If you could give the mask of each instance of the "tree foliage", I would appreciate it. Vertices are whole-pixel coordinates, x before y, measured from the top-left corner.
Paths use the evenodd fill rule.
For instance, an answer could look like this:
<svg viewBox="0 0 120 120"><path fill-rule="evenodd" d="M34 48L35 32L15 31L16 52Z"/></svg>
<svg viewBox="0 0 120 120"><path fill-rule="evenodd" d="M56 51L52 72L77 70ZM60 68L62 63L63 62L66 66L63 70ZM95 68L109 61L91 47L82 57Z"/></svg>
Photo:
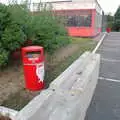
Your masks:
<svg viewBox="0 0 120 120"><path fill-rule="evenodd" d="M107 16L106 14L107 20L107 28L111 28L112 29L114 25L114 15L113 17L111 13L110 12Z"/></svg>
<svg viewBox="0 0 120 120"><path fill-rule="evenodd" d="M114 27L116 31L120 31L120 6L119 6L115 14L114 19Z"/></svg>
<svg viewBox="0 0 120 120"><path fill-rule="evenodd" d="M52 52L57 48L67 43L68 41L69 43L67 36L65 40L64 37L62 38L64 39L60 39L61 36L65 36L67 35L67 33L63 25L60 21L58 23L57 17L55 17L52 13L47 11L44 11L39 14L35 15L33 20L35 33L34 36L35 34L33 41L36 45L37 44L44 46L45 48L48 52ZM41 16L43 17L40 17Z"/></svg>
<svg viewBox="0 0 120 120"><path fill-rule="evenodd" d="M16 50L16 49L21 47L21 45L25 42L26 38L26 36L22 29L21 30L21 26L19 26L19 25L15 23L11 23L11 24L7 26L3 32L1 40L1 42L4 47L4 49L5 49L12 52L12 51Z"/></svg>
<svg viewBox="0 0 120 120"><path fill-rule="evenodd" d="M8 11L7 7L5 5L1 4L0 5L0 39L1 37L3 32L6 27L10 22L10 13Z"/></svg>

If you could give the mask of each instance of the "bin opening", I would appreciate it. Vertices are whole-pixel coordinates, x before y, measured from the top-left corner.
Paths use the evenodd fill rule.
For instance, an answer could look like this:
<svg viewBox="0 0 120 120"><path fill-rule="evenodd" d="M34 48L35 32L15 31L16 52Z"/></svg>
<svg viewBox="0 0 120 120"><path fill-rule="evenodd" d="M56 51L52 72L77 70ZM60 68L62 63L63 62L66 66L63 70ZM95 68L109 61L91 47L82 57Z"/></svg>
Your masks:
<svg viewBox="0 0 120 120"><path fill-rule="evenodd" d="M35 51L37 52L27 52L25 56L25 57L30 58L39 58L41 56L41 52L39 51Z"/></svg>

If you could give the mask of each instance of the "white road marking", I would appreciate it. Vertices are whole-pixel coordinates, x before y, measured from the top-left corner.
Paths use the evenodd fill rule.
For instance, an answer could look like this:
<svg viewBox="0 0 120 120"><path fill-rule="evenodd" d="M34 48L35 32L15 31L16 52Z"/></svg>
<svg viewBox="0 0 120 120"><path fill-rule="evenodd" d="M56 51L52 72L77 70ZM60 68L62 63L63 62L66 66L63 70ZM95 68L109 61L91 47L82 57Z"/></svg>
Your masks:
<svg viewBox="0 0 120 120"><path fill-rule="evenodd" d="M94 50L92 52L93 54L96 53L96 52L102 43L107 34L107 32L105 32L103 36L99 42L98 43Z"/></svg>
<svg viewBox="0 0 120 120"><path fill-rule="evenodd" d="M108 78L103 77L99 77L100 80L110 81L113 82L120 83L120 80Z"/></svg>
<svg viewBox="0 0 120 120"><path fill-rule="evenodd" d="M120 60L114 59L101 58L102 61L113 62L120 62Z"/></svg>

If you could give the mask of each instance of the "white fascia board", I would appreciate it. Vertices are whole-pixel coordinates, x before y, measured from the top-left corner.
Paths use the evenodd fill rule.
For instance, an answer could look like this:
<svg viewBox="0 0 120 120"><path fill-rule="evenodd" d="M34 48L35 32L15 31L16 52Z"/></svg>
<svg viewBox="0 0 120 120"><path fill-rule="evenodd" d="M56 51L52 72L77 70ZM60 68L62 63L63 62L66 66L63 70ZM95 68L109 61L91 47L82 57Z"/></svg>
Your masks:
<svg viewBox="0 0 120 120"><path fill-rule="evenodd" d="M71 0L74 2L85 2L83 3L88 2L96 2L96 0Z"/></svg>
<svg viewBox="0 0 120 120"><path fill-rule="evenodd" d="M68 2L64 2L62 3L52 3L53 9L56 10L67 10L71 9L69 10L76 9L95 9L95 5L96 7L95 3L88 3L74 2L70 2L66 3Z"/></svg>
<svg viewBox="0 0 120 120"><path fill-rule="evenodd" d="M41 2L46 3L51 2L49 3L57 2L55 3L60 2L70 2L71 1L72 3L72 0L31 0L32 3L37 3Z"/></svg>

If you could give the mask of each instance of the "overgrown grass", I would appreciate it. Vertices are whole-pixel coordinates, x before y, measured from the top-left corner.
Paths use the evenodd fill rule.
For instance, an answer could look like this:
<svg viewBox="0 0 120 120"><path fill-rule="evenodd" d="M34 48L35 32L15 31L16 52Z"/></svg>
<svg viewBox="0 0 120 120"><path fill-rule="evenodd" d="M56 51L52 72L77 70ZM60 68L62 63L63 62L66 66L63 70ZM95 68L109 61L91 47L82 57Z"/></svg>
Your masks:
<svg viewBox="0 0 120 120"><path fill-rule="evenodd" d="M78 48L78 49L71 54L69 56L55 64L51 66L46 70L46 74L45 79L46 87L48 87L51 81L52 81L59 75L71 64L83 53L86 51L90 51L95 47L96 43L97 42L90 40L92 39L86 38L87 39L79 38L73 38L72 42L71 44L76 46L77 44ZM18 91L17 93L10 96L9 95L9 99L5 100L2 105L8 107L12 108L13 109L19 110L23 108L34 96L37 96L35 95L37 94L33 95L33 97L29 97L30 92L26 92L26 90L20 90L22 91ZM49 56L48 59L51 59L52 57L53 56ZM49 63L52 64L52 62Z"/></svg>

